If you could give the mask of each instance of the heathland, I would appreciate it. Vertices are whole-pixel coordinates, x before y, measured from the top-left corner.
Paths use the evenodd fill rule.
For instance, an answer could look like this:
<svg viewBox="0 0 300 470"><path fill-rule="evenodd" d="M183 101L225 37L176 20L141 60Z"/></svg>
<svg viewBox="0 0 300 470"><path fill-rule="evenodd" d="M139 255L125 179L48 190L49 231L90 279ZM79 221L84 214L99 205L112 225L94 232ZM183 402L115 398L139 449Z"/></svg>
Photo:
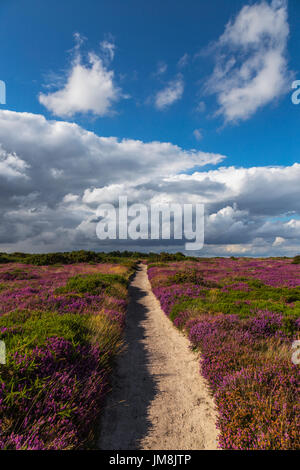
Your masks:
<svg viewBox="0 0 300 470"><path fill-rule="evenodd" d="M16 253L9 255L0 253L0 339L6 346L6 363L0 365L0 449L70 449L93 448L97 445L100 417L109 414L107 393L116 386L118 365L128 350L142 340L138 336L143 319L129 307L128 287L140 261L147 267L152 290L161 306L152 318L149 310L149 319L156 333L147 337L147 347L153 351L160 347L158 325L165 325L165 334L172 336L172 353L177 361L168 356L164 364L150 362L151 354L145 354L145 360L138 365L151 375L145 385L163 370L164 374L178 362L178 377L172 382L165 382L167 400L174 399L181 414L181 427L195 433L202 427L205 433L205 417L194 407L191 414L187 401L195 399L197 390L190 385L197 383L196 375L209 386L207 393L215 404L218 447L225 449L299 449L299 366L293 358L292 345L299 339L300 319L300 270L299 257L258 259L242 258L188 258L181 254L99 253L81 251L40 255ZM155 415L157 433L147 434L134 445L149 448L167 445L162 437L172 433L172 419L178 428L178 412L170 420L163 411L171 408L153 386L152 407L144 408L144 421L150 419L157 402L161 414ZM199 363L194 372L195 380L181 366L192 350ZM195 448L195 443L202 442L204 448L210 446L208 436L190 436L186 444ZM127 371L129 375L124 383L130 386L139 372L133 367ZM193 423L193 413L203 421L200 427ZM114 412L114 421L121 424L122 416ZM170 325L171 331L162 320L164 313ZM139 394L144 394L141 380ZM183 351L185 343L187 356Z"/></svg>

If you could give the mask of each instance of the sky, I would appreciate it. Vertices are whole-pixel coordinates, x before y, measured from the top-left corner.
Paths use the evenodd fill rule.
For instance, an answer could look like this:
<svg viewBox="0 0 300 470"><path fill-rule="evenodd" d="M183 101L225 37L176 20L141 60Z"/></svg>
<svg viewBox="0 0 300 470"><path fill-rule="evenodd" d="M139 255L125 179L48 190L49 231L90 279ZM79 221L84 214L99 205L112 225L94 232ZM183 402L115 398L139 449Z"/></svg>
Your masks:
<svg viewBox="0 0 300 470"><path fill-rule="evenodd" d="M6 84L6 102L0 105L0 251L48 252L75 249L141 249L183 251L184 246L178 242L143 241L101 241L96 237L97 207L102 203L116 203L120 195L126 195L130 203L156 203L161 201L205 204L205 244L198 256L292 256L299 253L300 217L299 107L292 102L293 82L299 80L300 4L298 0L268 0L262 1L222 0L148 1L44 0L0 0L0 80Z"/></svg>

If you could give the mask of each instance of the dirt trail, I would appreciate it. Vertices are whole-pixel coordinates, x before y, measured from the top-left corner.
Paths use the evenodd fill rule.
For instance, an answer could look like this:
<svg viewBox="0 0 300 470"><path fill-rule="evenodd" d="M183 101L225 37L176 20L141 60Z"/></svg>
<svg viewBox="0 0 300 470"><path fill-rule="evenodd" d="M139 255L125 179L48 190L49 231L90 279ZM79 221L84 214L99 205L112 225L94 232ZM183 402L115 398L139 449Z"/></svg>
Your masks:
<svg viewBox="0 0 300 470"><path fill-rule="evenodd" d="M199 359L189 348L189 340L176 329L162 311L158 301L153 293L148 279L146 266L140 265L129 289L130 297L125 333L126 349L119 358L113 379L112 388L100 426L99 449L130 450L134 449L169 450L216 449L217 430L215 426L216 416L213 401L208 392L207 385L199 373Z"/></svg>

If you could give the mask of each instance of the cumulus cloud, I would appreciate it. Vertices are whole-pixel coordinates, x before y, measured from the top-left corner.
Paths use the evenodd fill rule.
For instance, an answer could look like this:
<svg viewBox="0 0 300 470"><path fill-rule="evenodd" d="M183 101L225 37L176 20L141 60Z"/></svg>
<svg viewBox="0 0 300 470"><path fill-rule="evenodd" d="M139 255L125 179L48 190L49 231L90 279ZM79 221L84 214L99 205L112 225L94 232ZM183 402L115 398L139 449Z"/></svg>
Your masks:
<svg viewBox="0 0 300 470"><path fill-rule="evenodd" d="M165 109L177 101L181 99L184 89L184 83L182 77L179 75L177 78L169 82L166 87L161 90L156 94L155 99L155 107L160 110L164 110Z"/></svg>
<svg viewBox="0 0 300 470"><path fill-rule="evenodd" d="M54 120L48 121L43 116L27 113L19 113L3 110L0 114L0 140L6 152L15 153L31 167L26 171L30 177L35 179L35 184L41 185L48 184L54 185L58 192L61 184L60 176L64 176L64 186L61 191L69 190L72 186L85 188L94 185L101 185L119 182L126 180L140 182L163 175L174 175L179 172L208 164L216 164L225 159L223 155L192 150L185 150L171 143L154 141L147 143L137 140L127 139L119 140L114 137L101 137L84 129L77 124ZM61 197L55 195L57 191L53 191L53 198Z"/></svg>
<svg viewBox="0 0 300 470"><path fill-rule="evenodd" d="M2 223L0 242L6 244L9 237L5 235L13 231L15 236L10 240L20 243L22 249L41 246L44 232L48 233L45 240L49 240L49 233L58 233L57 237L51 237L57 248L63 243L75 247L87 243L87 233L82 234L83 221L87 219L96 244L95 233L90 221L95 220L95 207L105 196L132 191L132 199L138 196L139 188L153 181L197 167L221 162L225 157L221 155L192 150L186 150L167 142L145 142L129 139L118 140L114 137L101 137L80 127L74 123L53 120L49 121L40 115L2 110L0 114L1 170L1 202L0 211ZM26 227L23 232L20 228L23 223ZM19 227L14 232L13 226Z"/></svg>
<svg viewBox="0 0 300 470"><path fill-rule="evenodd" d="M79 195L76 195L74 194L69 193L67 194L63 197L63 203L73 203L77 201L78 201L79 197Z"/></svg>
<svg viewBox="0 0 300 470"><path fill-rule="evenodd" d="M10 153L4 150L0 143L0 178L4 178L8 179L15 178L26 178L26 169L30 166L20 158L14 153Z"/></svg>
<svg viewBox="0 0 300 470"><path fill-rule="evenodd" d="M206 210L205 231L205 247L201 254L205 255L220 254L239 254L266 255L287 253L291 255L299 250L300 222L297 217L300 213L300 205L299 201L300 191L298 182L300 175L300 165L296 163L292 166L280 167L255 167L249 168L221 167L215 170L196 172L189 174L182 174L165 178L157 183L143 185L139 197L144 200L157 201L164 198L170 202L191 203L204 202ZM278 240L274 246L275 237L285 238L285 242L279 245Z"/></svg>
<svg viewBox="0 0 300 470"><path fill-rule="evenodd" d="M217 114L222 115L227 123L247 119L259 109L289 90L289 85L291 74L288 70L287 57L287 42L289 31L286 0L273 0L271 3L264 1L243 7L234 20L230 21L215 46L217 62L212 75L206 85L207 91L216 94L219 107Z"/></svg>
<svg viewBox="0 0 300 470"><path fill-rule="evenodd" d="M71 67L63 84L58 83L59 87L56 91L45 93L39 93L39 102L57 117L69 118L73 116L77 113L91 113L97 116L103 116L111 113L113 104L123 97L121 90L115 83L114 71L109 69L108 62L114 58L115 45L112 42L106 41L101 42L101 48L103 53L103 57L91 52L88 55L86 63L85 64L79 50L82 40L81 36L76 35L75 57L71 64Z"/></svg>
<svg viewBox="0 0 300 470"><path fill-rule="evenodd" d="M291 166L257 167L244 168L228 167L221 167L215 170L196 172L192 174L184 174L178 175L168 178L168 182L172 184L174 191L180 191L193 193L199 191L204 202L208 204L214 204L216 207L220 205L227 205L236 202L242 210L245 209L250 211L253 216L269 216L282 215L293 211L300 212L300 201L299 197L300 191L299 185L300 171L300 164L296 163Z"/></svg>
<svg viewBox="0 0 300 470"><path fill-rule="evenodd" d="M199 255L270 255L295 254L299 249L300 225L300 163L289 166L240 168L223 166L205 171L205 164L220 164L225 157L218 154L185 150L170 143L141 141L98 136L73 123L58 121L49 121L40 115L2 110L0 114L0 179L0 214L1 218L0 239L1 250L42 251L77 249L113 249L140 248L155 250L170 249L183 250L183 244L177 243L172 245L167 241L154 245L145 240L140 243L131 241L112 245L111 241L100 243L95 234L97 205L105 202L116 204L120 195L127 195L129 204L142 202L148 204L162 202L193 203L205 202L205 246Z"/></svg>
<svg viewBox="0 0 300 470"><path fill-rule="evenodd" d="M283 237L279 237L277 236L274 241L272 246L279 246L285 243L286 240Z"/></svg>

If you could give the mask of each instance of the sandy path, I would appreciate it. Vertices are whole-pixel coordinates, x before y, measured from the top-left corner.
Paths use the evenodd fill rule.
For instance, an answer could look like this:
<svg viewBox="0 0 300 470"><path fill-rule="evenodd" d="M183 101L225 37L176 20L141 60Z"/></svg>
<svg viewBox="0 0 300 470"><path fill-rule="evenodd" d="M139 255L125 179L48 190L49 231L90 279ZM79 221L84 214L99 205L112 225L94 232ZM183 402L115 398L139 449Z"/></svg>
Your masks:
<svg viewBox="0 0 300 470"><path fill-rule="evenodd" d="M100 424L99 448L108 450L143 449L177 450L216 449L217 431L215 425L216 415L213 402L204 380L199 373L199 359L189 348L189 340L176 329L162 311L158 301L153 293L148 279L146 266L141 265L130 287L130 301L125 332L126 350L119 358L106 408Z"/></svg>

